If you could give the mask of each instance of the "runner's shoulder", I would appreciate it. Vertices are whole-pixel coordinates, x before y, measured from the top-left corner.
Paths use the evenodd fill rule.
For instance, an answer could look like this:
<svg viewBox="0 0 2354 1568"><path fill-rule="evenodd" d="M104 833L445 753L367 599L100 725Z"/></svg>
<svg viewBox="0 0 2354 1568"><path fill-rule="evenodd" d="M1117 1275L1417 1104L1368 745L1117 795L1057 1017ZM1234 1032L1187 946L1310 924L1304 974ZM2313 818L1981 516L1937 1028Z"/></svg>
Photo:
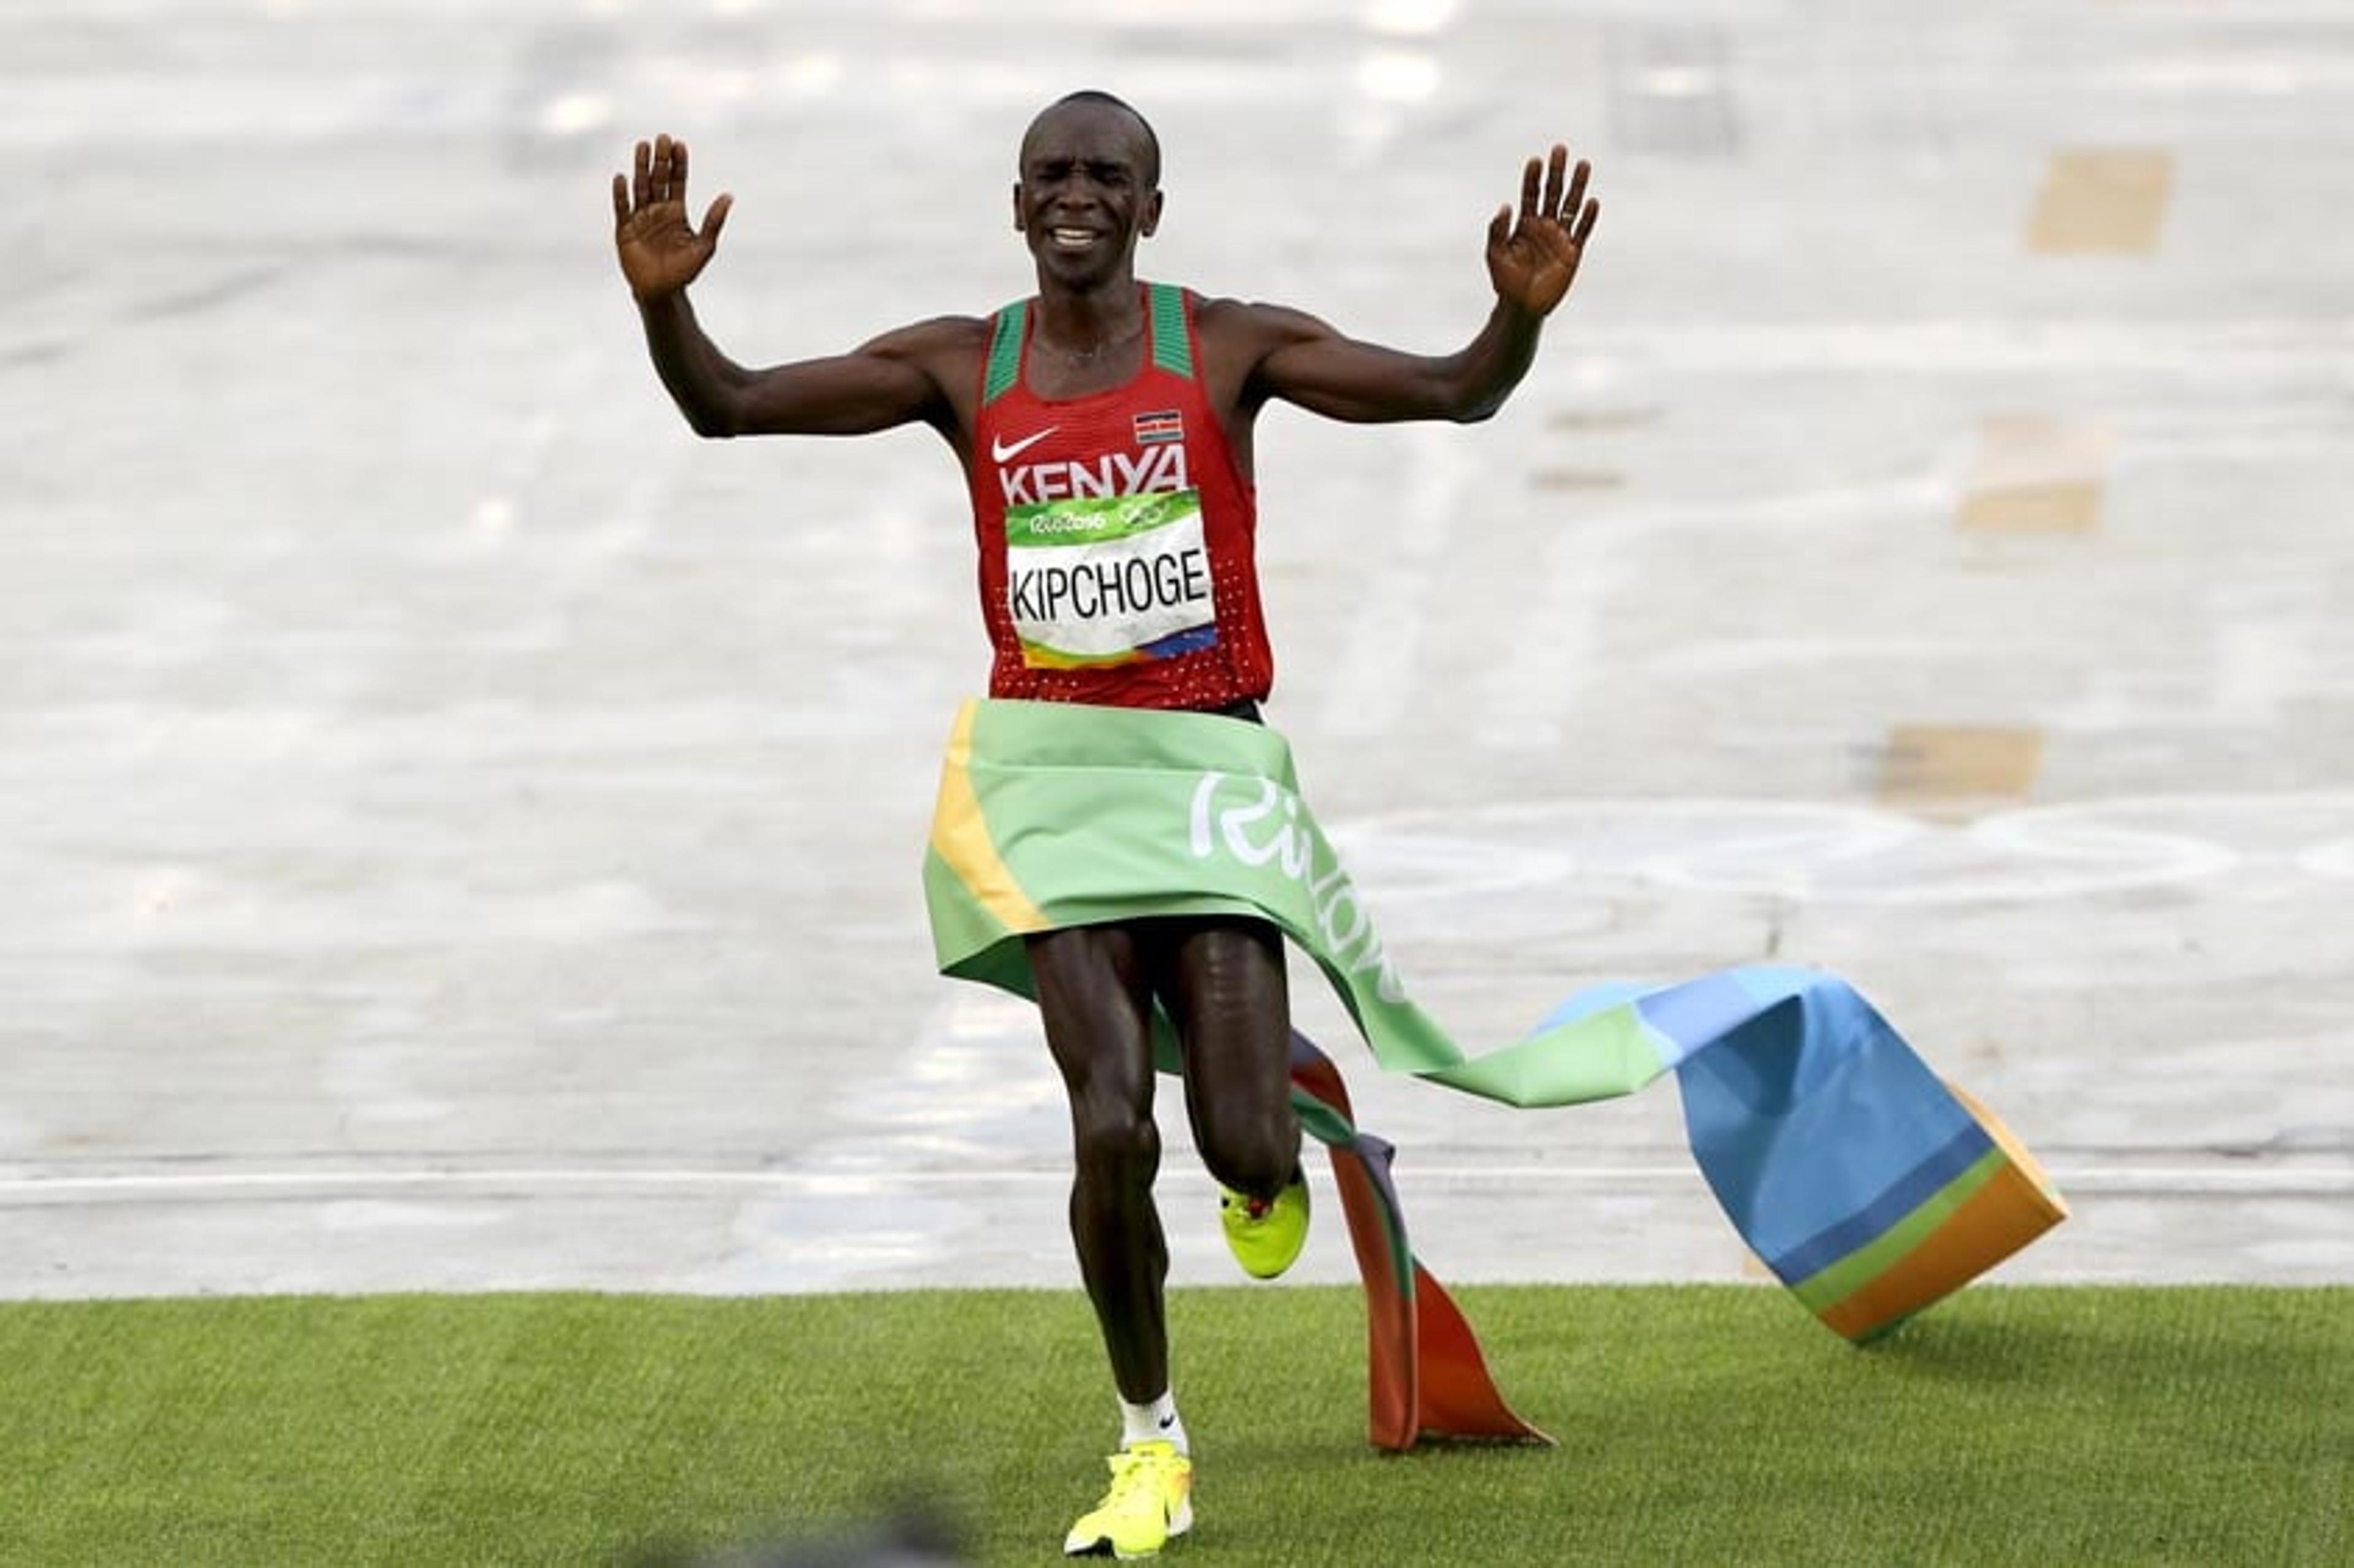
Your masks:
<svg viewBox="0 0 2354 1568"><path fill-rule="evenodd" d="M1194 314L1196 330L1207 348L1214 338L1217 347L1239 353L1251 364L1286 344L1331 335L1333 328L1318 318L1296 308L1265 302L1204 297L1197 300Z"/></svg>
<svg viewBox="0 0 2354 1568"><path fill-rule="evenodd" d="M858 353L924 366L932 369L955 368L966 360L978 364L987 354L993 323L987 318L957 315L936 317L891 329L860 345Z"/></svg>

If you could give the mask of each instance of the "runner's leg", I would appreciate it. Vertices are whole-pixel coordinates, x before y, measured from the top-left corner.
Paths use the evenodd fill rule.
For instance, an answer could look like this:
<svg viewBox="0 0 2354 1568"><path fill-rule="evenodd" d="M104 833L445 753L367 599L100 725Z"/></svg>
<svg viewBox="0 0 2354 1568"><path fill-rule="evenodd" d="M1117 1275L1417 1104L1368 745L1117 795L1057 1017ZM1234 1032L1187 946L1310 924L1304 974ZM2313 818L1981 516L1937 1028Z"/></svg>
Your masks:
<svg viewBox="0 0 2354 1568"><path fill-rule="evenodd" d="M1076 927L1028 938L1027 947L1048 1045L1065 1082L1072 1113L1076 1171L1068 1213L1081 1268L1121 1396L1132 1404L1158 1399L1170 1388L1163 1289L1168 1263L1167 1246L1151 1192L1161 1146L1152 1116L1153 1078L1147 966L1139 933L1129 926Z"/></svg>
<svg viewBox="0 0 2354 1568"><path fill-rule="evenodd" d="M1272 1199L1299 1170L1301 1130L1290 1101L1290 1026L1282 938L1264 920L1235 918L1155 921L1148 955L1152 984L1177 1026L1184 1055L1184 1084L1189 1121L1204 1163L1218 1181L1251 1198Z"/></svg>

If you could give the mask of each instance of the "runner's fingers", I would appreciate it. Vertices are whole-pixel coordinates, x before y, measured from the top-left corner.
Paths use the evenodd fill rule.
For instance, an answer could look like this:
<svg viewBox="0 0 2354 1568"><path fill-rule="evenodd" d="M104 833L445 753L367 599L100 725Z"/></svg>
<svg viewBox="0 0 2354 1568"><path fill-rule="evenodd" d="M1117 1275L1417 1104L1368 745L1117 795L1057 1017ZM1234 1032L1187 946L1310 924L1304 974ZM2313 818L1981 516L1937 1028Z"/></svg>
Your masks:
<svg viewBox="0 0 2354 1568"><path fill-rule="evenodd" d="M623 175L617 173L611 178L611 195L617 227L627 222L631 215L631 207L628 180Z"/></svg>
<svg viewBox="0 0 2354 1568"><path fill-rule="evenodd" d="M1593 231L1598 218L1599 207L1598 198L1589 198L1585 203L1579 216L1576 227L1572 235L1573 241L1582 248Z"/></svg>
<svg viewBox="0 0 2354 1568"><path fill-rule="evenodd" d="M1501 248L1507 243L1511 230L1512 208L1507 204L1500 207L1491 220L1488 231L1488 243L1491 249Z"/></svg>
<svg viewBox="0 0 2354 1568"><path fill-rule="evenodd" d="M1540 162L1532 156L1524 165L1520 208L1521 219L1525 222L1536 217L1540 175Z"/></svg>
<svg viewBox="0 0 2354 1568"><path fill-rule="evenodd" d="M715 244L732 207L732 195L723 192L715 198L705 214L700 237L708 244Z"/></svg>
<svg viewBox="0 0 2354 1568"><path fill-rule="evenodd" d="M673 143L673 195L684 203L686 192L688 170L688 152L686 144L682 140Z"/></svg>
<svg viewBox="0 0 2354 1568"><path fill-rule="evenodd" d="M1581 158L1575 166L1564 199L1559 208L1560 219L1565 226L1581 215L1586 188L1590 175L1590 163ZM1556 153L1564 151L1557 148Z"/></svg>
<svg viewBox="0 0 2354 1568"><path fill-rule="evenodd" d="M652 179L653 199L657 202L666 202L673 197L672 164L673 156L673 143L667 133L657 135L653 148Z"/></svg>
<svg viewBox="0 0 2354 1568"><path fill-rule="evenodd" d="M642 140L635 146L633 170L634 203L639 208L648 205L652 199L651 166L652 144Z"/></svg>
<svg viewBox="0 0 2354 1568"><path fill-rule="evenodd" d="M1562 144L1556 143L1552 148L1547 159L1541 215L1553 219L1562 209L1561 202L1566 150Z"/></svg>

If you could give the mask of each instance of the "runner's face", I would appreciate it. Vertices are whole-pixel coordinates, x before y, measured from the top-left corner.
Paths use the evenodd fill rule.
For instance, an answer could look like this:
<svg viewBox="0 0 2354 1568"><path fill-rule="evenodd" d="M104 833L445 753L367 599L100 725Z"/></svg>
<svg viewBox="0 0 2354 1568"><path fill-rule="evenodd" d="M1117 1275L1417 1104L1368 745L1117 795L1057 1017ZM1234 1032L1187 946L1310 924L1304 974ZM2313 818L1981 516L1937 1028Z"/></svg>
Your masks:
<svg viewBox="0 0 2354 1568"><path fill-rule="evenodd" d="M1152 155L1143 130L1133 117L1107 104L1076 103L1054 108L1034 123L1021 151L1021 178L1013 189L1016 223L1037 263L1040 278L1082 292L1130 276L1135 240L1154 231L1161 211L1161 195L1150 185Z"/></svg>

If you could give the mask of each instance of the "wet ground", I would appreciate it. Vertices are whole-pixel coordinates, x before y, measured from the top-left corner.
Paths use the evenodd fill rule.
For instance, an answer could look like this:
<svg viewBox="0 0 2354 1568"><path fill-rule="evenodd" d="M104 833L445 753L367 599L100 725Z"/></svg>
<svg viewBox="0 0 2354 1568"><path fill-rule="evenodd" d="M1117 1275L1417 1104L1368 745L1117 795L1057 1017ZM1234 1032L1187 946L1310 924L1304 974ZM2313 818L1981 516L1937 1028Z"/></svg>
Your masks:
<svg viewBox="0 0 2354 1568"><path fill-rule="evenodd" d="M1160 127L1169 207L1147 273L1310 309L1354 334L1433 352L1465 341L1487 311L1480 231L1528 154L1560 137L1594 160L1606 214L1575 295L1511 405L1482 427L1357 429L1278 410L1261 425L1262 565L1282 672L1272 705L1410 980L1467 1042L1500 1044L1582 983L1776 959L1843 972L2048 1161L2077 1214L2002 1273L2010 1279L2354 1281L2354 260L2340 198L2354 136L2354 14L2319 4L1811 7L1467 4L311 5L116 3L0 11L0 141L16 167L0 323L0 1295L560 1287L734 1292L939 1283L1068 1283L1060 1092L1023 1010L932 977L916 873L948 717L984 673L960 480L935 439L699 443L662 396L611 260L605 182L641 133L688 137L698 191L738 199L698 308L747 363L828 353L911 318L988 310L1029 286L1005 192L1029 113L1073 86L1120 91ZM1674 1095L1532 1116L1383 1081L1303 984L1300 1014L1353 1073L1363 1121L1392 1138L1419 1249L1447 1279L1744 1278L1750 1266L1683 1153ZM1166 1198L1180 1281L1234 1278L1174 1114ZM1350 1277L1341 1226L1327 1223L1302 1272Z"/></svg>

